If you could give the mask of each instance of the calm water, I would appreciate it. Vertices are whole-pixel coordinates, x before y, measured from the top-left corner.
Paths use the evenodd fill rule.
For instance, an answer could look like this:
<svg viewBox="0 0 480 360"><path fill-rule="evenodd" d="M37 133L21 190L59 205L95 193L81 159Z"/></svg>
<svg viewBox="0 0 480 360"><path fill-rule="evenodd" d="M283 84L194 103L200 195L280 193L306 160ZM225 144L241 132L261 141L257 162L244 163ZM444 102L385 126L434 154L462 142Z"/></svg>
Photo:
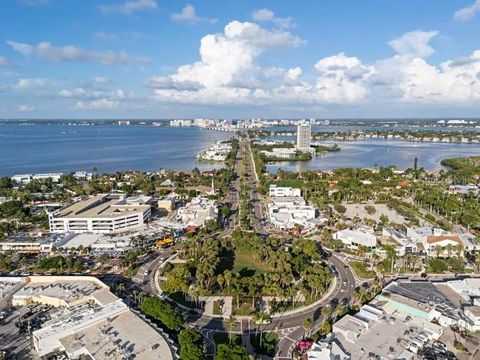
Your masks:
<svg viewBox="0 0 480 360"><path fill-rule="evenodd" d="M0 125L0 176L10 176L16 174L60 171L65 172L80 170L91 171L93 167L97 167L99 172L110 172L133 169L147 171L156 171L161 168L180 170L191 170L196 166L203 170L211 169L223 165L196 162L195 155L215 141L230 138L232 133L200 130L196 128L180 128L141 126L122 126L110 125L88 126L42 125ZM274 172L280 168L293 171L300 171L310 169L321 169L326 170L339 167L368 167L393 165L401 169L412 166L414 157L418 157L420 166L430 170L437 170L441 168L440 161L445 158L463 156L480 155L480 145L413 143L397 141L373 140L369 141L339 142L342 151L319 156L310 162L288 162L269 165L268 170Z"/></svg>
<svg viewBox="0 0 480 360"><path fill-rule="evenodd" d="M409 167L413 167L414 158L418 157L418 166L430 170L438 170L442 169L440 162L446 158L480 155L480 145L472 144L423 143L413 142L407 142L392 140L366 140L364 141L355 141L337 142L341 148L341 152L326 153L325 155L319 156L310 161L304 162L279 162L267 166L268 171L275 172L280 168L291 171L301 171L314 169L325 170L342 167L368 168L393 165L399 169L404 169ZM330 144L336 143L333 141L326 141L321 143Z"/></svg>
<svg viewBox="0 0 480 360"><path fill-rule="evenodd" d="M67 172L79 170L91 171L96 166L99 172L112 172L133 169L147 171L156 171L161 168L180 170L191 170L196 166L202 170L221 167L223 164L197 163L195 158L196 154L218 140L231 138L232 133L206 131L195 128L178 128L143 126L116 126L112 125L90 126L44 125L0 125L0 176L8 176L24 173L55 172Z"/></svg>

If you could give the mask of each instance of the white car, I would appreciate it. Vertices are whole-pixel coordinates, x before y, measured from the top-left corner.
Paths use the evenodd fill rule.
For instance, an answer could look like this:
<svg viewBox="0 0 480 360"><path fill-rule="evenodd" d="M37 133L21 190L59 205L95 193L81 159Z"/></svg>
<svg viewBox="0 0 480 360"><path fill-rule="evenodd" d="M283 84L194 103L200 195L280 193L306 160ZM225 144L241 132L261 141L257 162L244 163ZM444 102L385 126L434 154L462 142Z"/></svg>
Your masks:
<svg viewBox="0 0 480 360"><path fill-rule="evenodd" d="M256 320L255 323L257 325L261 325L270 324L272 320L270 319L272 318L265 318L267 319L260 320Z"/></svg>

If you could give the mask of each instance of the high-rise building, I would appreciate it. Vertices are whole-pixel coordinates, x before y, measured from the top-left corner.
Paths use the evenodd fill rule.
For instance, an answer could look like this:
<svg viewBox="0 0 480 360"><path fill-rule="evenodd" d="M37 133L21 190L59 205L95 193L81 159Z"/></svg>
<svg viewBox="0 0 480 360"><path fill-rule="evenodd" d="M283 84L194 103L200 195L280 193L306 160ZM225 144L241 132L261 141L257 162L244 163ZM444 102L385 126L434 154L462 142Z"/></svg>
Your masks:
<svg viewBox="0 0 480 360"><path fill-rule="evenodd" d="M311 139L311 125L309 124L299 124L297 127L297 139L296 148L299 150L305 150L310 149Z"/></svg>

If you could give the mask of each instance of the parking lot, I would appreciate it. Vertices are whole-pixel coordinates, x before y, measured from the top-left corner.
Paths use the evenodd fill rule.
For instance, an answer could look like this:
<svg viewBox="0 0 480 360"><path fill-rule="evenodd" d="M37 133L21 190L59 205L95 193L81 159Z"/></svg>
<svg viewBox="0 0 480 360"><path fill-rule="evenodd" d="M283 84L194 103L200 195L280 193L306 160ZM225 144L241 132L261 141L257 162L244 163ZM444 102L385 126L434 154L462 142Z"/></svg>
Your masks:
<svg viewBox="0 0 480 360"><path fill-rule="evenodd" d="M29 328L29 323L36 314L28 314L31 310L27 307L23 307L21 308L6 308L0 309L2 315L0 321L0 350L7 359L30 359L34 358L30 341Z"/></svg>

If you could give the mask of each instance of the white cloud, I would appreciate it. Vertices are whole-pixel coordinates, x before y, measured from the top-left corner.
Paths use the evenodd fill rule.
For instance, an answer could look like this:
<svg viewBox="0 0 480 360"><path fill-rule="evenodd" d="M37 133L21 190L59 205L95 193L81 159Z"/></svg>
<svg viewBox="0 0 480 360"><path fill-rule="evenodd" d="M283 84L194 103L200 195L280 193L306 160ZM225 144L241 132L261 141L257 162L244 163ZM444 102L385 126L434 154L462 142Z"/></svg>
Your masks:
<svg viewBox="0 0 480 360"><path fill-rule="evenodd" d="M17 90L28 90L45 86L47 84L47 80L42 78L21 78L17 80L17 81L13 86L12 84L12 89Z"/></svg>
<svg viewBox="0 0 480 360"><path fill-rule="evenodd" d="M423 31L417 30L415 31L409 32L396 39L389 41L388 43L399 55L403 56L407 56L425 58L433 54L434 50L429 44L432 39L437 35L438 35L438 31Z"/></svg>
<svg viewBox="0 0 480 360"><path fill-rule="evenodd" d="M35 107L33 106L28 105L24 104L21 104L20 106L19 104L18 111L23 112L35 110Z"/></svg>
<svg viewBox="0 0 480 360"><path fill-rule="evenodd" d="M360 100L366 97L368 90L367 85L365 80L374 72L373 68L363 65L359 59L355 57L349 57L342 53L321 59L314 66L319 73L315 86L315 97L320 100L326 102L352 102Z"/></svg>
<svg viewBox="0 0 480 360"><path fill-rule="evenodd" d="M426 60L434 51L430 41L437 35L438 31L411 31L387 43L396 52L390 57L376 61L371 64L364 64L359 58L341 53L319 59L314 65L315 77L305 75L300 67L285 68L277 67L262 68L256 61L262 53L272 49L294 47L303 44L301 40L288 32L267 30L255 24L233 21L226 26L223 33L206 35L200 41L200 60L194 63L181 66L172 75L152 77L145 84L153 89L154 98L163 102L171 102L201 104L243 104L258 105L271 104L303 106L320 106L324 104L357 104L393 102L402 103L423 103L471 104L480 100L480 49L470 55L446 61L438 65L429 64Z"/></svg>
<svg viewBox="0 0 480 360"><path fill-rule="evenodd" d="M459 59L449 60L442 63L438 66L428 64L425 60L418 58L414 59L410 64L402 69L404 76L404 80L400 83L400 87L403 92L403 100L427 103L463 103L476 102L480 101L480 49L473 52L470 56Z"/></svg>
<svg viewBox="0 0 480 360"><path fill-rule="evenodd" d="M9 65L9 61L8 63L7 59L0 55L0 66L7 66Z"/></svg>
<svg viewBox="0 0 480 360"><path fill-rule="evenodd" d="M53 46L50 42L41 42L35 46L28 44L11 41L7 41L7 44L17 51L26 56L34 56L38 58L61 62L70 62L81 61L79 62L94 61L99 62L106 65L123 64L135 62L146 62L150 59L140 56L132 56L125 52L124 51L117 53L110 51L94 51L70 45L62 47Z"/></svg>
<svg viewBox="0 0 480 360"><path fill-rule="evenodd" d="M119 108L121 104L119 101L117 101L105 98L101 98L101 99L89 101L83 101L81 100L77 101L75 108L81 110L115 110Z"/></svg>
<svg viewBox="0 0 480 360"><path fill-rule="evenodd" d="M475 0L475 2L471 5L467 7L461 9L455 12L454 17L456 20L463 21L467 21L473 18L476 14L476 13L480 12L480 0Z"/></svg>
<svg viewBox="0 0 480 360"><path fill-rule="evenodd" d="M70 90L66 89L61 89L63 90L59 91L59 96L64 97L68 97L66 98L73 97L81 97L86 95L86 90L82 88L75 88Z"/></svg>
<svg viewBox="0 0 480 360"><path fill-rule="evenodd" d="M252 14L252 19L257 22L271 22L280 27L285 28L289 28L293 26L293 21L291 17L279 18L281 17L276 17L274 12L273 11L269 9L264 8L259 10L254 10Z"/></svg>
<svg viewBox="0 0 480 360"><path fill-rule="evenodd" d="M8 41L6 42L10 47L11 45L12 49L16 51L21 53L26 56L29 56L33 54L34 48L30 45L12 41Z"/></svg>
<svg viewBox="0 0 480 360"><path fill-rule="evenodd" d="M290 80L297 80L302 74L302 70L300 67L296 67L288 70L287 73L286 77Z"/></svg>
<svg viewBox="0 0 480 360"><path fill-rule="evenodd" d="M69 89L63 89L58 92L59 97L78 99L81 100L95 100L106 99L114 101L124 100L133 96L133 95L130 91L127 95L122 89L118 89L109 91L105 91L89 89L84 88L80 87Z"/></svg>
<svg viewBox="0 0 480 360"><path fill-rule="evenodd" d="M209 18L199 17L196 13L195 9L193 5L187 3L180 13L174 13L171 15L171 19L176 22L191 24L196 24L200 22L207 22L212 24L217 22L219 20L215 18Z"/></svg>
<svg viewBox="0 0 480 360"><path fill-rule="evenodd" d="M118 40L119 37L118 34L104 31L98 31L93 34L94 38L101 41L106 41L106 42Z"/></svg>
<svg viewBox="0 0 480 360"><path fill-rule="evenodd" d="M98 84L107 84L111 82L111 79L107 78L109 77L99 76L94 76L93 81Z"/></svg>
<svg viewBox="0 0 480 360"><path fill-rule="evenodd" d="M127 1L120 4L104 5L100 5L99 8L103 13L114 13L131 14L137 11L146 10L154 10L158 8L158 3L154 0L130 0L132 1Z"/></svg>
<svg viewBox="0 0 480 360"><path fill-rule="evenodd" d="M157 77L147 80L147 85L159 88L169 88L173 91L181 90L190 91L202 88L207 89L222 86L227 86L243 73L251 71L254 67L254 60L263 52L269 49L276 49L297 47L303 44L302 40L288 32L282 31L272 31L264 29L254 23L233 21L225 26L223 33L206 35L201 39L200 52L201 60L192 64L180 66L175 74L167 77ZM168 90L165 89L157 92L161 94Z"/></svg>

